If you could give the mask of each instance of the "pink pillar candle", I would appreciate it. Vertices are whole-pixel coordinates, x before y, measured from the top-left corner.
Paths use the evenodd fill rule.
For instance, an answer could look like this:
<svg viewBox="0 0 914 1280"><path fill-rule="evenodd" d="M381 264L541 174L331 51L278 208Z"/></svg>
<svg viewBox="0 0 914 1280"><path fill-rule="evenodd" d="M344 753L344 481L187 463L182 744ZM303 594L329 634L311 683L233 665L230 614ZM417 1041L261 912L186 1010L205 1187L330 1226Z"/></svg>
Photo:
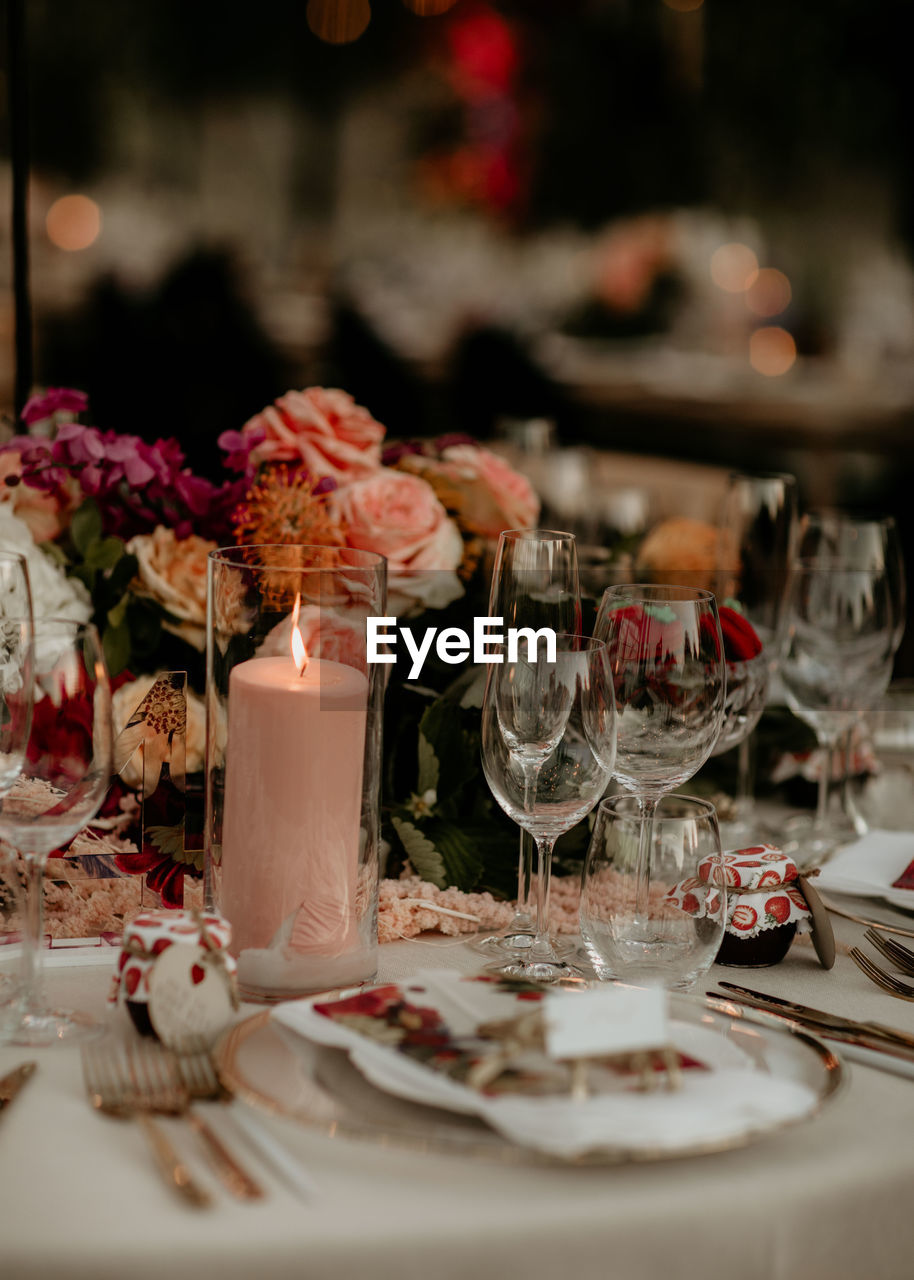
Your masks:
<svg viewBox="0 0 914 1280"><path fill-rule="evenodd" d="M356 904L361 816L362 779L369 681L363 673L335 661L312 659L300 677L290 656L246 660L231 671L229 682L228 723L221 871L221 906L233 929L232 951L239 957L239 976L244 986L273 986L273 980L258 981L256 971L282 972L283 961L300 974L310 968L307 958L339 958L360 948Z"/></svg>

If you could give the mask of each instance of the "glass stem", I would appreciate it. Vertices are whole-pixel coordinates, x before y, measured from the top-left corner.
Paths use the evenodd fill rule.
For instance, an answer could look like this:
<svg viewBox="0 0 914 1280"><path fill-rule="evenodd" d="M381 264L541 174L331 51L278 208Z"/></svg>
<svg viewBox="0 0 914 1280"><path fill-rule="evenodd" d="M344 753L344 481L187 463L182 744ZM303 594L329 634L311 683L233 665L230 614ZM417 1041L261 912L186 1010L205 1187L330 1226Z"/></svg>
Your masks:
<svg viewBox="0 0 914 1280"><path fill-rule="evenodd" d="M532 897L533 859L534 843L529 833L521 828L519 842L517 907L512 927L517 930L523 927L529 930L532 926ZM525 810L527 805L526 786L525 788Z"/></svg>
<svg viewBox="0 0 914 1280"><path fill-rule="evenodd" d="M535 893L536 897L536 919L535 938L530 951L530 961L555 959L549 935L549 916L552 857L555 837L536 840L537 867Z"/></svg>
<svg viewBox="0 0 914 1280"><path fill-rule="evenodd" d="M828 814L832 790L833 757L840 735L836 733L831 733L826 736L819 735L819 746L824 758L818 781L816 814L814 826L816 830L821 832L826 830L828 826Z"/></svg>
<svg viewBox="0 0 914 1280"><path fill-rule="evenodd" d="M24 898L25 925L22 936L22 948L20 970L21 981L20 1002L25 1012L36 1012L42 1005L43 884L46 857L27 853L23 857L26 871L26 882Z"/></svg>
<svg viewBox="0 0 914 1280"><path fill-rule="evenodd" d="M654 796L640 796L638 800L641 819L639 831L639 843L635 889L635 923L642 928L646 928L649 917L649 904L653 823L658 801Z"/></svg>

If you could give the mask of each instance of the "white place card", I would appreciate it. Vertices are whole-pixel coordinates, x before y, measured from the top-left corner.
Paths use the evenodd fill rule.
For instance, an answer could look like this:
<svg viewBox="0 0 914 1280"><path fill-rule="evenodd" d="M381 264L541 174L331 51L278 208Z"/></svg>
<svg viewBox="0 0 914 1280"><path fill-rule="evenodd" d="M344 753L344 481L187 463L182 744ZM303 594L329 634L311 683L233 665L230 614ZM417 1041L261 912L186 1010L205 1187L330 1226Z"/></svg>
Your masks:
<svg viewBox="0 0 914 1280"><path fill-rule="evenodd" d="M593 1057L659 1048L669 1044L668 999L666 991L660 988L643 989L609 986L577 993L556 991L548 994L542 1002L547 1052L551 1058L558 1060Z"/></svg>

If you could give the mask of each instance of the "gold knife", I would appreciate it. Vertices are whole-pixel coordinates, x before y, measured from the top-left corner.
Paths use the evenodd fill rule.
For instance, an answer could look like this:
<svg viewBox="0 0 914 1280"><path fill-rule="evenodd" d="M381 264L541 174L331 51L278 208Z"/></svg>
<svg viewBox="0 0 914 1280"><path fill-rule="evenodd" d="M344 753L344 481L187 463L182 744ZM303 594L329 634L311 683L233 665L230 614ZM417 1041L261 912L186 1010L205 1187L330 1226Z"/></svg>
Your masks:
<svg viewBox="0 0 914 1280"><path fill-rule="evenodd" d="M828 1029L862 1035L914 1049L914 1035L878 1022L856 1020L803 1005L796 1002L757 991L721 980L718 985L730 993L734 993L757 1007L774 1012L780 1012L789 1017L815 1025L823 1031Z"/></svg>
<svg viewBox="0 0 914 1280"><path fill-rule="evenodd" d="M17 1067L0 1079L0 1114L5 1112L17 1095L22 1086L34 1073L37 1069L37 1062L26 1062Z"/></svg>

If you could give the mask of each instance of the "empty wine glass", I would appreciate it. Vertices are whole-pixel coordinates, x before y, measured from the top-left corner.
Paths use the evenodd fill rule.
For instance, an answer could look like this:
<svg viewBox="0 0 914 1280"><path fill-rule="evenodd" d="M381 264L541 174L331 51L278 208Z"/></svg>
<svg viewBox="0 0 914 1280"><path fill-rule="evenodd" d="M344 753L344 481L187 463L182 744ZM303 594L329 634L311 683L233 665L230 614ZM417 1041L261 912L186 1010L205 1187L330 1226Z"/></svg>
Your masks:
<svg viewBox="0 0 914 1280"><path fill-rule="evenodd" d="M34 712L22 771L0 800L0 836L21 854L26 876L20 991L5 1011L0 1028L0 1041L38 1046L60 1043L96 1033L96 1024L85 1015L45 1009L41 993L42 879L49 852L67 843L96 815L108 788L112 756L111 695L99 637L93 626L62 619L42 619L35 625L35 659L31 680L23 661L16 674L20 689L7 697L12 710L34 698Z"/></svg>
<svg viewBox="0 0 914 1280"><path fill-rule="evenodd" d="M813 729L827 762L843 734L850 731L860 715L884 693L891 677L895 628L890 585L886 569L857 568L846 559L821 557L800 560L794 568L788 606L788 633L781 674L790 709ZM814 824L793 855L801 871L820 864L835 850L837 839L828 822L829 766L820 771L817 808Z"/></svg>
<svg viewBox="0 0 914 1280"><path fill-rule="evenodd" d="M839 509L808 512L802 519L798 553L804 559L845 560L850 568L885 570L893 618L892 654L896 653L904 632L906 620L906 586L903 553L896 521L892 516L862 517ZM866 833L867 823L853 801L850 784L853 768L854 725L841 732L833 755L823 761L827 792L825 800L827 823L836 846ZM791 820L791 830L799 837L810 825L808 819L801 817ZM836 764L842 775L839 780L833 775Z"/></svg>
<svg viewBox="0 0 914 1280"><path fill-rule="evenodd" d="M719 608L734 606L755 631L763 649L756 658L727 664L727 703L724 726L714 755L738 746L736 793L734 797L735 820L727 824L728 841L737 847L753 839L754 795L751 734L762 714L776 670L783 638L790 567L795 556L798 531L797 484L794 476L776 472L735 472L730 475L720 517L719 556L716 589Z"/></svg>
<svg viewBox="0 0 914 1280"><path fill-rule="evenodd" d="M506 957L491 969L505 975L551 982L575 972L555 951L548 933L551 862L555 839L582 819L602 796L613 766L615 743L612 678L605 644L578 636L558 635L553 661L541 646L535 654L491 666L482 714L482 760L486 779L500 807L535 839L538 857L535 884L536 917L534 938L526 952Z"/></svg>
<svg viewBox="0 0 914 1280"><path fill-rule="evenodd" d="M600 803L584 867L580 915L584 948L599 977L643 985L659 985L686 990L710 968L723 940L726 922L726 906L720 834L714 806L703 800L680 795L664 796L650 822L650 877L646 908L638 900L638 866L642 832L647 819L632 796L617 795Z"/></svg>
<svg viewBox="0 0 914 1280"><path fill-rule="evenodd" d="M614 778L637 797L642 816L637 867L637 908L644 943L653 938L648 909L651 877L652 819L660 797L690 779L707 760L719 736L723 721L726 681L722 638L715 599L710 591L673 585L630 584L609 588L602 601L594 633L606 643L613 675L617 729L617 746Z"/></svg>
<svg viewBox="0 0 914 1280"><path fill-rule="evenodd" d="M504 531L499 537L490 588L489 615L503 618L504 627L547 627L558 633L576 634L580 631L581 611L577 553L574 534L546 529ZM530 948L535 934L535 905L532 899L533 840L522 827L519 840L517 907L513 919L502 933L486 935L470 944L477 950L495 960ZM568 953L572 948L561 940L553 940L553 946Z"/></svg>

